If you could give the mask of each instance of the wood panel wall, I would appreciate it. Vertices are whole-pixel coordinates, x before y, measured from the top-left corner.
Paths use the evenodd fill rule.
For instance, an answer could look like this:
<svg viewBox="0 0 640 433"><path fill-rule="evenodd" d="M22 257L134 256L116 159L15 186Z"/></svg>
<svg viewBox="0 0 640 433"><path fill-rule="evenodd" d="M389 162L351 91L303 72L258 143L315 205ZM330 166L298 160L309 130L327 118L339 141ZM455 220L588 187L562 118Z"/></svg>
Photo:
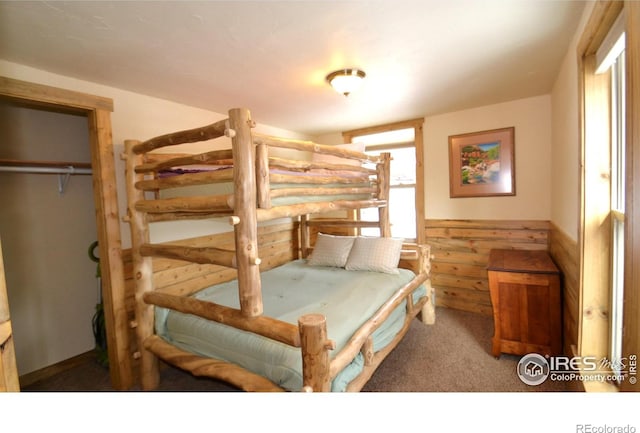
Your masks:
<svg viewBox="0 0 640 433"><path fill-rule="evenodd" d="M486 267L488 263L489 251L494 248L533 249L548 250L552 258L560 270L562 285L564 353L571 354L578 340L579 294L579 252L577 242L549 221L495 220L433 220L425 220L426 243L431 245L432 261L432 284L436 291L436 305L444 307L490 315L492 311Z"/></svg>
<svg viewBox="0 0 640 433"><path fill-rule="evenodd" d="M431 246L432 261L431 274L432 285L436 291L436 306L445 307L488 315L492 315L492 306L490 297L487 270L489 251L494 248L547 250L550 226L549 221L471 220L450 220L430 219L425 221L426 243Z"/></svg>
<svg viewBox="0 0 640 433"><path fill-rule="evenodd" d="M156 288L162 288L180 284L191 287L203 288L216 284L231 280L236 278L236 270L217 265L197 264L171 259L162 259L158 258L153 261L154 283ZM258 227L258 236L259 255L262 260L260 267L261 271L267 270L298 258L299 245L297 223L293 221ZM122 253L125 277L126 311L130 324L135 318L135 291L131 250L127 249ZM211 246L234 249L234 232L226 232L212 235L194 238L178 242L174 242L170 244L196 246ZM132 356L137 350L135 329L129 329L130 352ZM132 359L132 373L136 380L139 376L139 369L138 362Z"/></svg>
<svg viewBox="0 0 640 433"><path fill-rule="evenodd" d="M551 223L549 242L549 252L555 263L560 268L562 280L563 306L563 345L565 354L573 354L572 346L577 346L578 336L578 321L580 308L579 275L579 250L577 242L571 238L555 225Z"/></svg>

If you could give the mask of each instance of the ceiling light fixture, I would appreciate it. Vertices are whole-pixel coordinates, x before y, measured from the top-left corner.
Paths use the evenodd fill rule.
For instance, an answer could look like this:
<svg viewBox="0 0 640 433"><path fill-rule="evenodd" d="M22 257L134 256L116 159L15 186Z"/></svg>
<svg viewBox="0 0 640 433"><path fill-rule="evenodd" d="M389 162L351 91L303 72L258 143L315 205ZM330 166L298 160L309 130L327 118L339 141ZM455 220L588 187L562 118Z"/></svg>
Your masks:
<svg viewBox="0 0 640 433"><path fill-rule="evenodd" d="M343 69L335 71L326 76L326 80L336 91L346 96L357 89L366 75L364 71L357 69L353 69Z"/></svg>

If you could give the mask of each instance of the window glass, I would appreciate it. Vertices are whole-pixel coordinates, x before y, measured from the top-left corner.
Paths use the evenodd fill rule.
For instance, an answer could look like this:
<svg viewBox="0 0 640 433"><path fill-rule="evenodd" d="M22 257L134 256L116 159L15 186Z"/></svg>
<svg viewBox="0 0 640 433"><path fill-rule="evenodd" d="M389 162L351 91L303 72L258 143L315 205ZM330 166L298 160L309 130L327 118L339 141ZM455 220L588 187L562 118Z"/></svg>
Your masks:
<svg viewBox="0 0 640 433"><path fill-rule="evenodd" d="M621 15L616 21L604 40L596 55L598 65L596 73L600 74L609 72L611 77L610 84L610 153L611 157L610 180L611 252L610 286L611 290L610 338L609 353L612 369L618 374L623 365L622 354L623 301L624 287L624 261L625 191L625 60L624 52L625 48L625 35Z"/></svg>
<svg viewBox="0 0 640 433"><path fill-rule="evenodd" d="M402 237L408 240L414 240L416 236L415 186L416 182L416 169L415 148L413 142L405 143L403 148L399 143L386 148L382 145L378 146L367 147L367 153L377 154L381 152L387 152L391 153L390 181L389 214L391 226L391 236L396 237ZM360 216L364 221L378 221L378 209L374 208L361 209ZM360 234L372 236L379 234L379 229L363 228Z"/></svg>
<svg viewBox="0 0 640 433"><path fill-rule="evenodd" d="M624 51L622 51L611 67L611 105L612 136L611 141L611 187L612 247L611 292L612 296L611 313L611 335L610 353L614 370L619 370L621 366L622 354L622 343L624 276L624 258L625 180L624 172L625 162L625 74Z"/></svg>

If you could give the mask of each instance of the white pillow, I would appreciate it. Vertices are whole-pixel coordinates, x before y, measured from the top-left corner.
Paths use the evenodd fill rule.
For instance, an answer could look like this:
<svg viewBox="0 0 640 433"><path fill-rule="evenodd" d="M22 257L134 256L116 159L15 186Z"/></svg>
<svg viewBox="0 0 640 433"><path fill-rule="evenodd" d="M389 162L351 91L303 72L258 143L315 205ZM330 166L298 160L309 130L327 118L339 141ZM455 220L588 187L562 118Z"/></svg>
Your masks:
<svg viewBox="0 0 640 433"><path fill-rule="evenodd" d="M356 236L338 236L319 233L318 234L314 248L308 260L308 265L319 266L344 267L354 242Z"/></svg>
<svg viewBox="0 0 640 433"><path fill-rule="evenodd" d="M318 153L313 153L312 158L313 162L334 164L341 165L361 166L361 161L353 159ZM365 145L362 143L347 143L349 144L336 145L332 147L336 147L334 148L349 150L364 153L365 149Z"/></svg>
<svg viewBox="0 0 640 433"><path fill-rule="evenodd" d="M358 237L355 240L345 267L348 270L357 270L372 271L393 274L399 274L398 267L402 247L404 239L400 238L380 237Z"/></svg>

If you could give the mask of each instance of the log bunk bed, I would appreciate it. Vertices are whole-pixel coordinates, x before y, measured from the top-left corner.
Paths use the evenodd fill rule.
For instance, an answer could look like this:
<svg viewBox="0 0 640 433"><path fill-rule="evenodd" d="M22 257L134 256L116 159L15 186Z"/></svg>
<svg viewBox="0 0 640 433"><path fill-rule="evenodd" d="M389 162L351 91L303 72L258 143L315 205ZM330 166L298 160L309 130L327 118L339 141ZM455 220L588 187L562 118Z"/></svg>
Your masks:
<svg viewBox="0 0 640 433"><path fill-rule="evenodd" d="M433 291L429 281L430 259L429 246L400 242L395 268L372 271L343 264L311 264L321 239L328 242L329 261L337 258L332 242L352 249L340 253L350 259L360 239L361 249L370 247L366 240L389 240L383 249L393 249L399 239L391 238L388 209L390 154L374 156L334 146L268 136L251 132L255 126L248 109L236 108L228 112L228 118L204 127L160 136L146 141L125 140L127 207L135 288L135 319L130 326L135 329L142 390L153 390L159 385L159 359L197 375L215 378L246 391L360 391L383 360L403 338L415 316L430 325L435 320ZM153 222L226 217L233 228L235 249L225 249L210 245L191 246L174 242L151 243L149 225ZM158 258L235 268L233 279L214 285L177 284L155 288L153 260ZM260 258L258 248L258 224L287 217L296 222L299 258L268 270ZM169 146L212 140L224 136L231 140L231 150L214 150L196 154L164 154L155 150ZM213 187L221 183L232 185L232 192L162 198L157 191L178 190L183 186ZM379 220L374 223L347 218L311 218L315 215L338 211L348 211L370 207L379 208ZM317 231L320 224L350 229L375 225L380 228L380 238L357 236L352 230L345 235L328 235ZM307 155L298 160L271 156L270 148ZM313 162L309 155L327 156L346 163ZM317 239L312 249L311 238Z"/></svg>

